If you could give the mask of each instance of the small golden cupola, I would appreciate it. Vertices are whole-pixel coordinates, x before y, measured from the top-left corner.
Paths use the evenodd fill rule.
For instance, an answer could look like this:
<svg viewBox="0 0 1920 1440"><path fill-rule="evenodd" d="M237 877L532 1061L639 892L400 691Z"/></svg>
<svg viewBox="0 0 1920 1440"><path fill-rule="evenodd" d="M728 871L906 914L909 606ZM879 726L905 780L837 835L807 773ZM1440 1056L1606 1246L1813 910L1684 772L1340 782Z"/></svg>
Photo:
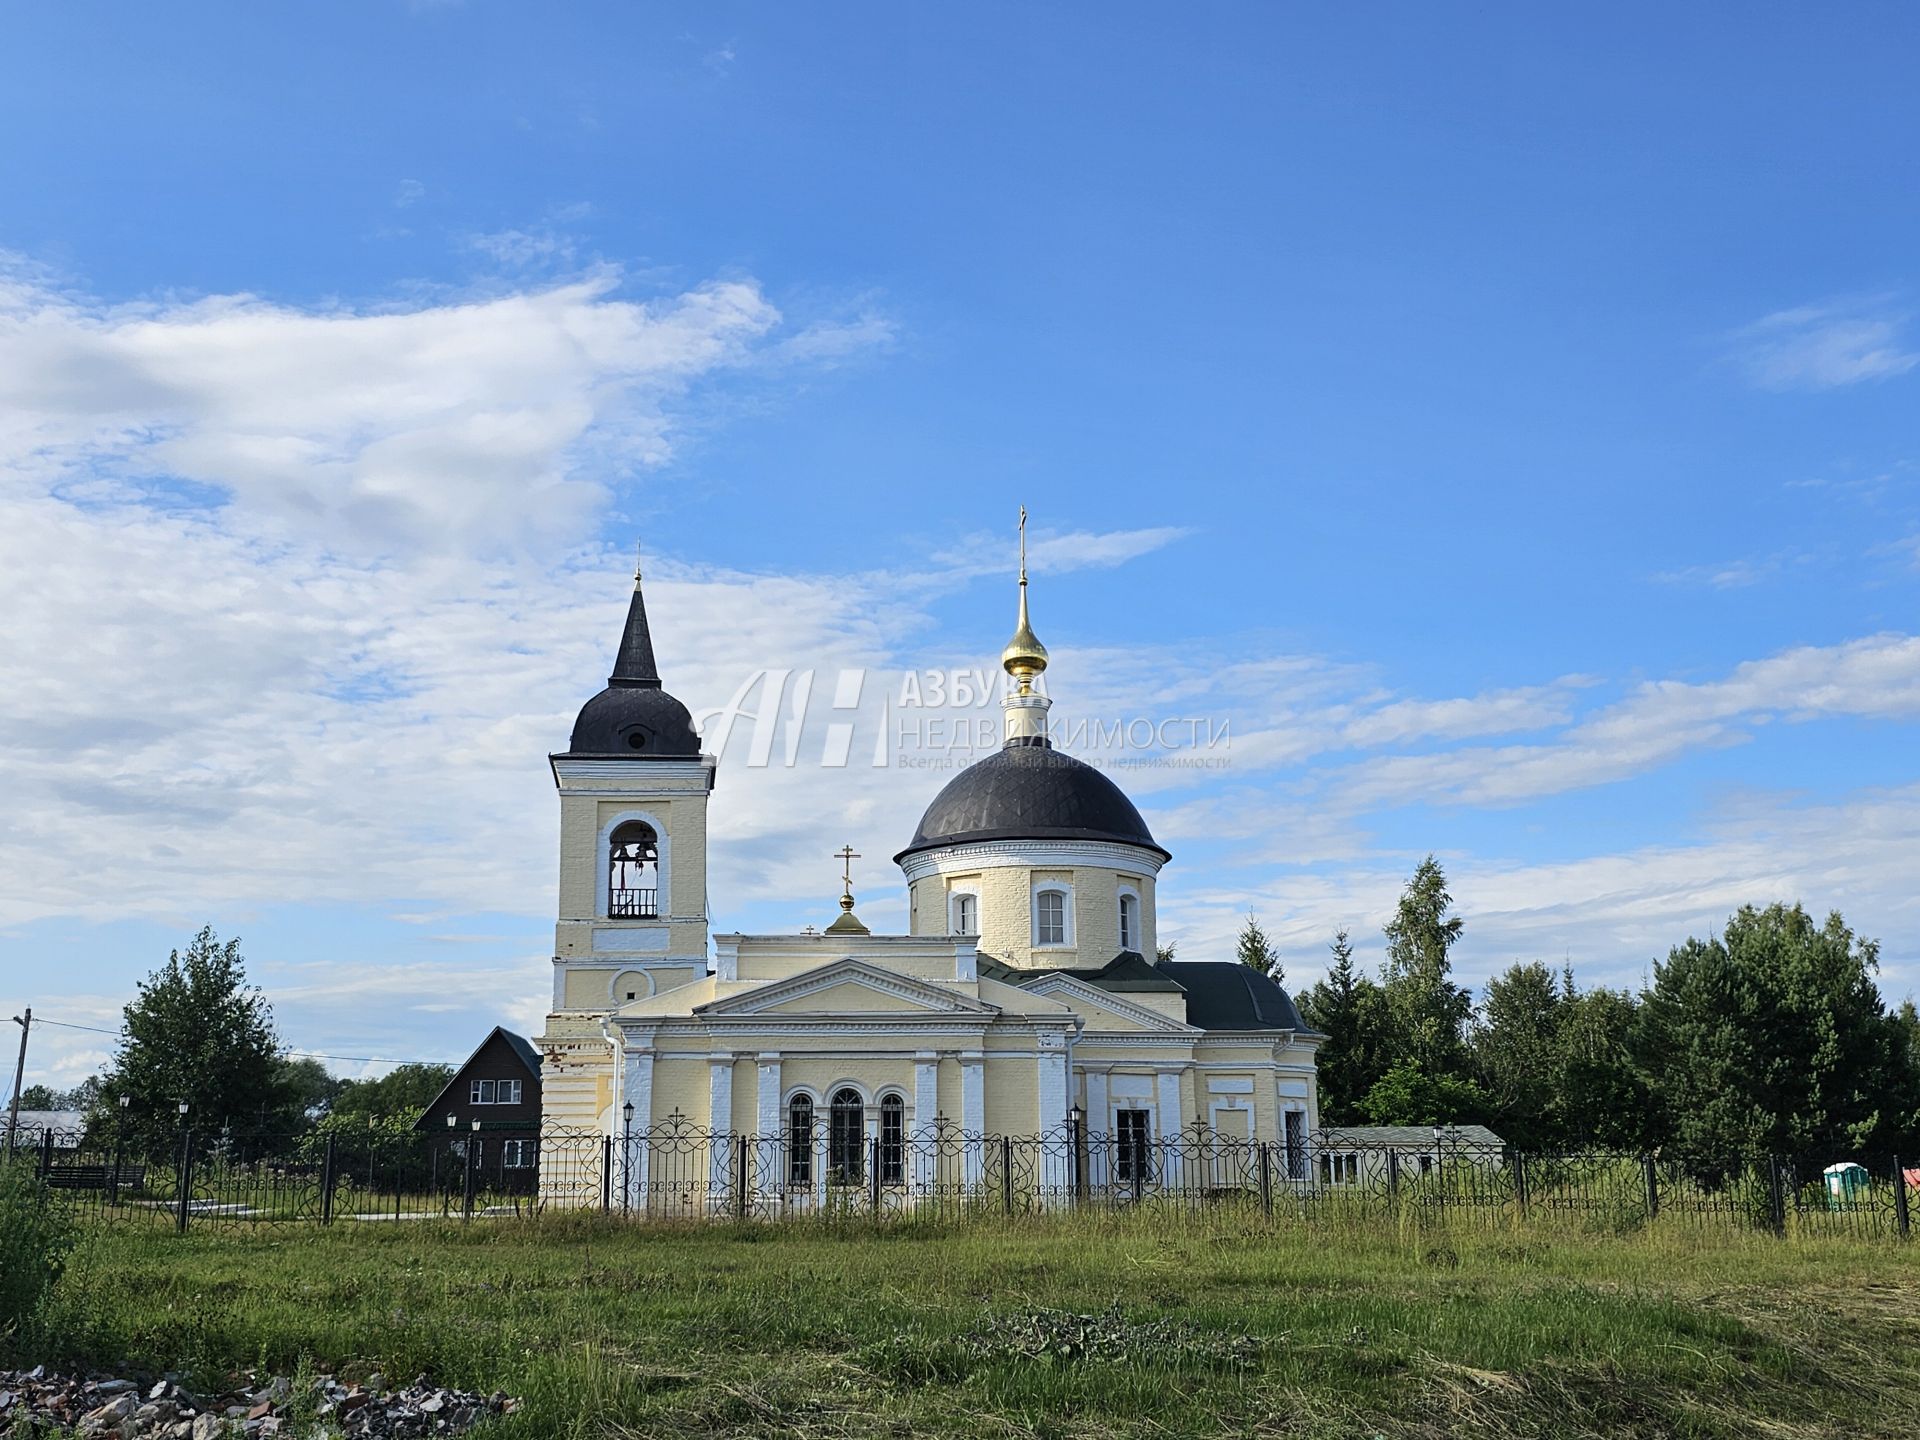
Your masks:
<svg viewBox="0 0 1920 1440"><path fill-rule="evenodd" d="M826 927L825 935L870 934L870 930L854 913L855 902L851 893L850 876L851 861L861 857L848 845L835 855L843 861L843 885L839 905L842 913Z"/></svg>
<svg viewBox="0 0 1920 1440"><path fill-rule="evenodd" d="M1017 625L1015 633L1003 651L1002 666L1018 683L1020 694L1032 694L1032 680L1047 668L1049 654L1032 629L1029 616L1025 534L1027 514L1023 505L1019 518L1019 592Z"/></svg>
<svg viewBox="0 0 1920 1440"><path fill-rule="evenodd" d="M1016 631L1002 653L1002 666L1017 684L1003 701L1005 743L1010 746L1048 746L1049 740L1048 712L1051 700L1034 689L1034 681L1048 666L1048 652L1032 629L1029 612L1025 533L1027 516L1023 505L1019 521L1019 595Z"/></svg>

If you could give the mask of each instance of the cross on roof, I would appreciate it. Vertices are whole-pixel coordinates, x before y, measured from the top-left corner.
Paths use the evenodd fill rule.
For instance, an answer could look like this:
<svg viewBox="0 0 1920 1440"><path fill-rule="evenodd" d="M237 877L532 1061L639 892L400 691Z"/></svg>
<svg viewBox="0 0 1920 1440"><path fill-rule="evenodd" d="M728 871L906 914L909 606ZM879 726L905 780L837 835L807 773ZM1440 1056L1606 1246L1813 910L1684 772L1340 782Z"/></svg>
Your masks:
<svg viewBox="0 0 1920 1440"><path fill-rule="evenodd" d="M835 853L835 858L840 858L843 863L843 892L850 893L850 868L852 860L862 858L860 854L851 850L850 845L846 845L841 851Z"/></svg>

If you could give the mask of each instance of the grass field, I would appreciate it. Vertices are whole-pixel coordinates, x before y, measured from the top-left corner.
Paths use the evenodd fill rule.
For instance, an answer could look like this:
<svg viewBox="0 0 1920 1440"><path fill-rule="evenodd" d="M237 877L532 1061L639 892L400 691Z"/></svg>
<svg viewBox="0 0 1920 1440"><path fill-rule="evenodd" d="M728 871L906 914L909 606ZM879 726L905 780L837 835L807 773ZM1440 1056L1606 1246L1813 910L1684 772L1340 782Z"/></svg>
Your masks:
<svg viewBox="0 0 1920 1440"><path fill-rule="evenodd" d="M210 1384L234 1367L312 1365L521 1394L527 1404L490 1435L1171 1435L1920 1436L1920 1250L1907 1246L1740 1236L1349 1233L1334 1235L1138 1215L1027 1221L1007 1228L768 1226L649 1229L588 1220L249 1230L208 1225L189 1235L103 1226L86 1239L30 1346L34 1359L146 1372L185 1368Z"/></svg>

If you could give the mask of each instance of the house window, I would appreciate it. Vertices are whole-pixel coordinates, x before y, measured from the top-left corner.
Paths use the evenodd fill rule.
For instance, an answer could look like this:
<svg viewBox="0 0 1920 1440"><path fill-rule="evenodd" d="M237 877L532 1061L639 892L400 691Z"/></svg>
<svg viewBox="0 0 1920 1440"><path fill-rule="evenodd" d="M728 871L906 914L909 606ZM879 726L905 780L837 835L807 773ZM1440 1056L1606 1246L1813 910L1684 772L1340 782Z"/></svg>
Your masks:
<svg viewBox="0 0 1920 1440"><path fill-rule="evenodd" d="M883 1184L895 1185L905 1183L905 1138L904 1099L899 1093L889 1093L881 1098L880 1141L880 1177Z"/></svg>
<svg viewBox="0 0 1920 1440"><path fill-rule="evenodd" d="M509 1169L520 1169L531 1168L535 1165L537 1153L537 1141L530 1139L510 1139L503 1141L503 1166Z"/></svg>
<svg viewBox="0 0 1920 1440"><path fill-rule="evenodd" d="M641 821L629 821L614 829L609 843L608 898L608 918L649 919L658 918L658 840L652 827Z"/></svg>
<svg viewBox="0 0 1920 1440"><path fill-rule="evenodd" d="M864 1104L858 1092L849 1087L836 1091L830 1101L828 1152L829 1175L833 1182L843 1184L858 1184L863 1176L862 1155L864 1147Z"/></svg>
<svg viewBox="0 0 1920 1440"><path fill-rule="evenodd" d="M1139 929L1138 898L1130 894L1122 894L1119 899L1119 930L1120 946L1122 950L1138 951L1140 947Z"/></svg>
<svg viewBox="0 0 1920 1440"><path fill-rule="evenodd" d="M1061 890L1043 890L1037 895L1036 906L1035 944L1043 946L1062 946L1066 945L1066 895Z"/></svg>
<svg viewBox="0 0 1920 1440"><path fill-rule="evenodd" d="M470 1105L521 1104L523 1082L519 1080L474 1079L470 1081Z"/></svg>
<svg viewBox="0 0 1920 1440"><path fill-rule="evenodd" d="M1143 1183L1152 1179L1150 1113L1144 1109L1119 1109L1115 1115L1116 1147L1116 1177L1124 1183Z"/></svg>
<svg viewBox="0 0 1920 1440"><path fill-rule="evenodd" d="M811 1097L803 1094L794 1096L789 1104L788 1127L788 1183L796 1188L811 1185L814 1136L814 1106Z"/></svg>
<svg viewBox="0 0 1920 1440"><path fill-rule="evenodd" d="M1325 1154L1320 1157L1320 1167L1323 1184L1356 1184L1359 1177L1359 1158L1356 1152L1339 1154Z"/></svg>
<svg viewBox="0 0 1920 1440"><path fill-rule="evenodd" d="M977 907L977 897L971 894L957 894L953 900L953 934L970 936L978 934Z"/></svg>

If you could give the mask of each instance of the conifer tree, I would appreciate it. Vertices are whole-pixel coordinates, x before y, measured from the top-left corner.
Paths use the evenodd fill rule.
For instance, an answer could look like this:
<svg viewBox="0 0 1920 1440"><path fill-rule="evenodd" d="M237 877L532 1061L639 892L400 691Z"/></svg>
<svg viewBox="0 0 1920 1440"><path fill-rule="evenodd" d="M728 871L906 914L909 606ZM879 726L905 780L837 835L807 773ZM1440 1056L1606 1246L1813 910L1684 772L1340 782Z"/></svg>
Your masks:
<svg viewBox="0 0 1920 1440"><path fill-rule="evenodd" d="M1348 931L1341 929L1330 946L1334 958L1325 978L1299 995L1299 1008L1304 1022L1327 1037L1317 1051L1316 1062L1320 1117L1324 1125L1356 1124L1363 1119L1358 1105L1387 1067L1382 1051L1385 1014L1384 998L1377 983L1357 971Z"/></svg>
<svg viewBox="0 0 1920 1440"><path fill-rule="evenodd" d="M1249 911L1237 941L1236 958L1241 964L1268 976L1278 983L1283 977L1284 971L1280 955L1271 945L1265 932L1254 913Z"/></svg>
<svg viewBox="0 0 1920 1440"><path fill-rule="evenodd" d="M1464 1076L1468 1070L1463 1031L1472 1010L1472 996L1452 980L1450 953L1465 929L1461 917L1450 913L1452 904L1443 869L1431 854L1418 867L1405 888L1393 920L1386 927L1387 952L1382 974L1390 1029L1389 1044L1395 1059L1411 1063L1430 1076Z"/></svg>

